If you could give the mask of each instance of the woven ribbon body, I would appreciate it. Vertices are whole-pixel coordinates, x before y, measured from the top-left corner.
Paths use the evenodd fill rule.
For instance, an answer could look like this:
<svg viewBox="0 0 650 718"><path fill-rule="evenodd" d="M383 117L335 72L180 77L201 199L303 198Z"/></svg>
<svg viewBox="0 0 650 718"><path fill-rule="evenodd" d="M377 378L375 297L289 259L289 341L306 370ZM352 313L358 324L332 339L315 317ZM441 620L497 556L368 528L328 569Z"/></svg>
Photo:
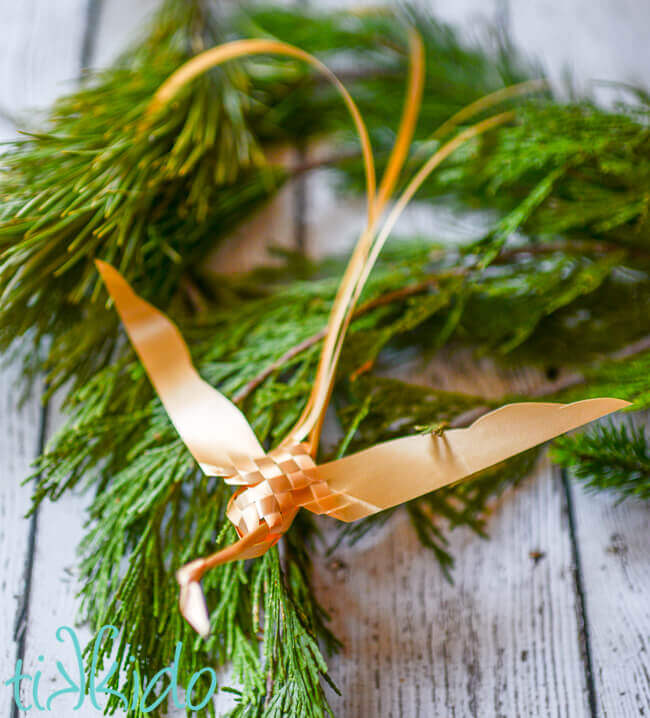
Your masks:
<svg viewBox="0 0 650 718"><path fill-rule="evenodd" d="M234 525L240 537L244 537L262 524L266 524L270 532L259 545L260 549L274 544L289 527L300 507L304 507L315 513L333 515L348 503L343 496L332 491L325 482L314 477L316 466L304 443L277 447L259 460L249 459L245 465L238 466L237 480L230 478L230 482L244 485L233 496L228 505L227 516Z"/></svg>

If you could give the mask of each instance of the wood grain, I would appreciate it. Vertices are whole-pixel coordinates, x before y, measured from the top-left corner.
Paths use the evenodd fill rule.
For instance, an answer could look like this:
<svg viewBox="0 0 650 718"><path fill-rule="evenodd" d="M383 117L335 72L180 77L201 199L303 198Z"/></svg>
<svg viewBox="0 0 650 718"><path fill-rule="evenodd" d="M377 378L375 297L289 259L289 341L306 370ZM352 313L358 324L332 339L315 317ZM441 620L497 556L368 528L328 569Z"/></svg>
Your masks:
<svg viewBox="0 0 650 718"><path fill-rule="evenodd" d="M62 93L73 87L80 75L80 63L83 40L86 0L58 0L54 3L41 0L21 0L17 2L2 0L0 4L0 29L2 40L0 44L0 105L21 119L21 126L36 127L41 117L34 116L33 109L45 109Z"/></svg>
<svg viewBox="0 0 650 718"><path fill-rule="evenodd" d="M38 543L38 522L23 518L30 505L31 488L20 484L31 472L31 463L38 454L39 428L42 419L41 406L41 385L37 382L31 395L23 406L19 405L20 393L19 368L17 364L0 372L0 564L2 575L0 582L0 679L2 683L13 674L18 652L27 645L31 626L31 598L28 594L32 556L31 536ZM45 3L38 0L0 3L0 26L2 37L0 45L0 113L4 115L0 124L0 139L5 140L14 139L18 128L34 128L37 118L33 110L48 106L79 74L79 55L84 25L78 19L85 3L81 0L61 0L54 3ZM0 695L0 715L12 716L13 702L10 689L3 686Z"/></svg>
<svg viewBox="0 0 650 718"><path fill-rule="evenodd" d="M39 423L41 410L39 385L21 407L18 367L0 369L0 684L13 675L19 641L26 628L24 613L27 598L26 594L30 537L32 522L24 518L30 506L31 487L21 485L21 481L30 474L30 465L38 454ZM0 692L0 715L9 716L12 697L8 689L3 686Z"/></svg>
<svg viewBox="0 0 650 718"><path fill-rule="evenodd" d="M55 503L45 501L39 509L37 538L33 561L33 579L30 600L29 618L26 633L24 664L26 671L32 675L38 670L42 671L41 703L56 691L64 688L68 685L56 667L56 661L60 659L73 677L76 661L69 636L64 635L64 641L57 639L57 630L64 625L75 629L82 648L92 639L88 627L77 624L78 605L77 596L77 547L84 534L83 527L88 499L76 493L69 492ZM79 696L72 694L55 699L51 708L59 715L73 715L85 718L100 715L86 700L83 709L74 710ZM49 408L48 439L61 427L64 418L55 397ZM31 703L30 685L25 683L25 703Z"/></svg>
<svg viewBox="0 0 650 718"><path fill-rule="evenodd" d="M575 513L576 534L580 555L597 711L599 718L649 716L650 712L650 519L650 508L647 503L631 500L616 504L616 497L604 494L594 495L586 492L578 483L571 488Z"/></svg>
<svg viewBox="0 0 650 718"><path fill-rule="evenodd" d="M92 57L90 59L91 66L98 68L105 67L116 59L126 48L130 44L142 36L147 24L160 4L161 0L102 0L96 21L95 38Z"/></svg>
<svg viewBox="0 0 650 718"><path fill-rule="evenodd" d="M317 569L321 596L334 617L334 629L346 645L343 654L330 661L333 679L342 691L343 698L331 697L337 716L379 715L386 716L535 716L560 715L570 717L588 715L578 636L569 539L562 511L563 497L561 484L545 464L518 490L506 495L488 524L489 542L460 529L452 534L449 549L457 560L453 585L447 584L432 555L420 545L404 514L390 521L378 535L353 548L339 551Z"/></svg>
<svg viewBox="0 0 650 718"><path fill-rule="evenodd" d="M77 547L84 534L85 512L91 497L75 492L69 492L55 503L44 502L40 508L32 571L34 578L31 591L29 617L25 632L24 669L33 675L37 669L42 671L42 700L68 685L56 667L55 660L61 660L70 671L76 665L69 636L62 643L57 637L57 630L63 626L73 627L83 649L92 638L89 626L78 623L79 604L78 593ZM118 53L126 36L134 30L134 17L127 12L127 4L114 0L103 2L98 18L99 23L94 40L95 48L107 62ZM59 26L49 27L53 37L78 24L79 30L74 36L79 39L78 53L69 52L69 57L76 62L69 71L69 78L78 76L84 34L83 29L88 17L86 2L68 2L69 16L58 15ZM56 715L73 715L79 718L95 718L102 713L86 698L80 710L74 710L78 696L72 694L55 699L51 706ZM55 397L49 410L48 439L61 427L65 419L59 407L59 397ZM6 509L26 535L30 524L21 519L29 500L30 488L23 487L19 510ZM17 531L15 542L6 542L0 538L0 557L18 544L25 549L28 536L21 537ZM24 584L22 557L10 574L14 591ZM19 425L20 419L10 407L1 407L0 420L13 420ZM221 713L232 705L232 696L223 693L216 701ZM15 465L8 473L19 481L25 474L25 469ZM140 3L136 15L141 18L151 10L152 3ZM29 683L24 683L24 704L32 703ZM5 668L4 657L0 653L0 679L11 672ZM169 718L179 718L186 715L184 711L170 710ZM16 443L15 430L7 435L8 446ZM33 427L26 435L36 441L37 433ZM0 591L0 605L6 605L4 595ZM0 638L4 638L4 626L0 623ZM105 705L105 698L99 695L98 704ZM35 444L27 461L36 455ZM9 701L11 695L2 693L2 699ZM0 466L3 458L8 452L2 451ZM90 67L96 63L91 56ZM0 492L0 507L4 498ZM0 645L12 646L9 641ZM126 715L121 710L116 715Z"/></svg>
<svg viewBox="0 0 650 718"><path fill-rule="evenodd" d="M344 652L330 661L332 673L344 696L331 698L336 715L344 718L360 716L479 716L483 717L540 716L591 717L584 647L590 653L598 717L650 715L649 661L650 613L646 596L650 589L648 509L630 502L614 508L611 498L586 496L577 486L571 492L575 532L571 532L566 492L558 473L543 461L534 476L499 500L488 523L489 542L459 528L450 535L450 550L457 560L454 585L447 584L431 554L420 545L403 513L356 546L338 549L332 557L317 556L315 577L319 595L333 615L333 627L345 643ZM0 107L16 112L47 104L78 76L87 14L87 0L0 2ZM30 523L21 518L28 505L29 488L18 486L36 452L40 411L37 395L20 410L17 405L16 368L0 375L0 680L12 673L16 649L12 625L24 593ZM54 671L52 656L69 657L69 647L56 642L56 628L72 624L77 613L76 546L82 535L86 498L71 494L41 509L33 559L34 580L25 643L26 670L43 667L48 693L62 686ZM354 238L362 217L361 203L334 196L326 172L318 172L305 183L307 215L298 218L307 230L307 248L314 256L344 250ZM501 372L466 355L452 355L428 365L404 364L399 371L413 381L496 396L513 387L523 388L538 380L526 372ZM260 260L268 243L291 244L297 196L289 187L277 202L243 230L247 242L228 245L214 256L218 269L241 270ZM110 60L157 0L103 0L94 46L100 64ZM442 210L435 215L414 206L398 229L404 233L420 231L445 237L472 236L483 220ZM465 1L435 9L473 24L480 17L493 18L509 4ZM522 39L538 26L537 5L526 12L513 2L512 25ZM624 80L635 60L633 50L621 52L615 75ZM555 16L570 22L557 0L545 5L548 23ZM573 28L601 51L601 42L576 21ZM232 704L232 697L220 693L216 703L219 714ZM99 713L87 703L73 715L88 718ZM0 714L8 715L9 692L0 692ZM551 63L562 63L560 47L548 50ZM72 702L59 701L60 716L70 714ZM61 422L60 413L52 408L52 430ZM11 123L0 117L0 132L11 132ZM77 627L82 644L90 637L86 628ZM331 538L332 524L323 518L325 534ZM631 18L639 18L640 7L628 8ZM616 39L609 37L609 53L615 53Z"/></svg>
<svg viewBox="0 0 650 718"><path fill-rule="evenodd" d="M451 532L449 550L456 559L453 586L446 582L431 553L420 545L404 513L397 516L373 536L354 547L338 550L330 559L317 561L317 581L326 606L334 615L334 628L345 644L345 651L330 662L334 680L342 690L343 698L332 697L336 715L429 716L589 716L581 647L571 548L562 484L556 471L545 461L519 489L507 492L495 507L487 526L489 542L461 528ZM452 358L447 357L421 368L416 362L402 366L398 373L417 383L432 383L447 390L484 391L497 398L507 390L524 389L538 380L526 372L499 372L486 361L476 364L467 353Z"/></svg>

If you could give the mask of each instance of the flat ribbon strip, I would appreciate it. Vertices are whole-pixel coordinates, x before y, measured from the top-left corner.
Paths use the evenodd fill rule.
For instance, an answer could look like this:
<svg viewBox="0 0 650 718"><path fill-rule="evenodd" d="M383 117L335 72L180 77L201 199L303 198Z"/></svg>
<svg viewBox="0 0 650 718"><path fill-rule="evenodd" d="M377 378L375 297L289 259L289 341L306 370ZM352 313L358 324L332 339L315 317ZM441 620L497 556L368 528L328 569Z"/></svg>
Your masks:
<svg viewBox="0 0 650 718"><path fill-rule="evenodd" d="M161 312L137 295L122 276L111 265L96 259L96 265L116 306L133 346L141 360L171 420L182 439L206 475L232 477L235 483L239 467L266 454L241 411L223 395L202 379L192 365L189 351L176 326Z"/></svg>
<svg viewBox="0 0 650 718"><path fill-rule="evenodd" d="M296 47L271 40L240 40L206 51L183 66L164 83L151 102L149 117L176 95L188 81L210 68L234 58L261 53L281 54L305 60L324 73L339 90L354 121L361 142L368 193L368 224L353 252L333 305L314 386L302 415L280 446L266 454L239 408L201 378L191 362L190 353L177 327L160 311L136 295L120 274L105 262L95 262L117 308L134 347L181 438L206 474L223 476L228 483L241 485L230 501L227 512L241 539L215 554L191 562L178 571L181 613L201 635L209 632L209 619L199 580L207 569L230 560L261 556L288 529L300 507L344 521L360 519L458 481L536 445L628 405L619 399L595 399L569 404L531 403L507 405L483 417L466 429L454 429L441 435L416 435L387 442L342 459L317 466L314 461L322 421L333 384L338 357L354 306L382 247L402 211L429 174L461 144L513 118L509 112L479 122L440 147L410 181L378 232L377 220L392 193L407 156L419 111L424 75L424 53L418 34L409 32L411 66L405 106L397 138L378 192L369 138L364 122L351 96L333 73L315 58ZM449 121L448 126L501 99L496 95L474 104ZM523 86L508 93L528 91Z"/></svg>
<svg viewBox="0 0 650 718"><path fill-rule="evenodd" d="M177 327L161 312L138 296L116 270L99 259L96 263L137 352L179 434L201 466L210 475L226 475L226 482L247 487L233 497L228 515L243 538L264 523L272 536L248 548L249 556L285 532L299 506L344 521L352 521L405 502L458 481L557 436L629 405L627 401L611 398L590 399L569 404L529 402L506 405L478 419L468 428L448 430L441 435L421 434L395 439L323 465L315 465L305 444L282 445L266 454L240 410L218 391L201 379L191 362L189 351Z"/></svg>
<svg viewBox="0 0 650 718"><path fill-rule="evenodd" d="M501 462L517 454L629 405L627 401L611 398L595 398L569 404L528 402L505 405L476 420L470 427L445 431L441 435L433 434L414 435L386 442L335 461L323 464L306 473L316 479L325 482L331 491L346 499L348 505L328 514L343 521L352 521L400 504L461 480Z"/></svg>
<svg viewBox="0 0 650 718"><path fill-rule="evenodd" d="M224 475L226 482L243 486L233 496L226 512L241 538L237 543L209 557L195 560L177 572L181 587L180 606L182 614L202 636L210 632L206 605L198 580L207 569L227 561L261 556L289 527L300 507L349 523L459 481L512 456L626 406L630 402L611 398L590 399L566 405L554 403L522 403L506 405L480 418L468 428L448 430L442 434L419 434L386 442L346 457L317 466L306 444L282 445L266 454L239 408L201 378L191 362L189 350L176 326L165 315L137 295L122 276L107 263L97 260L96 264L121 317L133 345L182 440L208 475Z"/></svg>

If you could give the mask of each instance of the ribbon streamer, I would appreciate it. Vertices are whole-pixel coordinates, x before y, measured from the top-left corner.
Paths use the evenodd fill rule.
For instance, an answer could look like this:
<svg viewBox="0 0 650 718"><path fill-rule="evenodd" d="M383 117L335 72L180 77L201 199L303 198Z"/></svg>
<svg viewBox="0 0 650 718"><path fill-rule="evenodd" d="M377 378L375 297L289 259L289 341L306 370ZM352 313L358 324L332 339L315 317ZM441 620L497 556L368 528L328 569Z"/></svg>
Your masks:
<svg viewBox="0 0 650 718"><path fill-rule="evenodd" d="M230 500L226 513L241 538L234 544L210 556L193 561L176 572L181 589L180 610L188 622L203 636L209 634L209 617L199 581L206 570L230 560L259 557L287 531L300 507L347 522L371 515L463 479L530 448L628 405L625 401L610 398L592 399L566 405L550 403L521 403L504 406L478 419L471 427L446 431L442 434L420 434L389 441L335 461L317 465L315 459L321 427L334 382L336 368L345 333L360 293L381 249L400 214L429 174L461 144L512 118L512 113L499 114L464 130L446 144L441 145L409 183L380 230L377 222L394 190L407 157L417 120L424 81L424 52L420 38L413 29L409 32L410 66L406 100L397 139L378 190L368 132L352 98L333 72L303 50L277 41L244 40L226 44L200 54L173 74L156 93L148 116L162 108L191 78L229 59L260 53L282 54L305 60L325 74L340 92L355 123L362 146L368 193L368 223L352 254L331 311L314 384L301 417L277 448L266 453L239 408L199 377L179 330L165 315L136 294L116 269L97 259L96 264L130 338L175 428L203 471L240 487ZM485 106L479 102L464 112L463 120Z"/></svg>
<svg viewBox="0 0 650 718"><path fill-rule="evenodd" d="M357 520L456 482L559 435L628 405L627 401L606 398L585 400L566 405L554 403L521 403L506 405L480 418L468 428L448 430L441 434L420 434L389 441L332 462L316 466L306 443L284 444L266 455L239 409L220 393L201 379L189 359L189 351L176 326L161 312L134 293L122 276L111 266L97 259L96 264L138 354L182 440L207 475L223 475L226 482L243 486L232 498L226 513L241 537L239 542L208 558L195 560L177 573L181 588L181 611L193 627L204 636L209 630L209 620L198 582L205 571L228 560L258 557L274 544L289 527L300 507L347 522Z"/></svg>

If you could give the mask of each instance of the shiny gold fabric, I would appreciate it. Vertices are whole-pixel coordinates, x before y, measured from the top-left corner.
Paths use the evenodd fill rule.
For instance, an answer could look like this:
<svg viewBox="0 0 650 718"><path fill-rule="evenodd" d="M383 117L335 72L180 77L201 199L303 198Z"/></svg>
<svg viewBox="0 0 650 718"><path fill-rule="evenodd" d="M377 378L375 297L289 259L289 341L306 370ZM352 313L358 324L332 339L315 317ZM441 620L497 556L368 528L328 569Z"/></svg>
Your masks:
<svg viewBox="0 0 650 718"><path fill-rule="evenodd" d="M300 507L344 521L353 521L456 482L520 452L627 405L619 399L594 399L567 405L544 403L509 404L486 415L467 428L450 430L441 435L421 434L390 441L338 460L319 465L313 462L346 330L363 287L381 249L402 211L429 174L461 144L513 118L505 112L472 125L438 148L407 185L380 229L377 222L395 188L408 153L418 115L424 78L424 53L418 34L410 30L410 72L405 105L394 148L378 191L375 186L375 170L368 132L355 103L340 81L319 61L298 48L271 40L235 41L204 52L179 69L156 93L149 114L159 111L193 77L232 58L267 52L301 58L320 70L341 93L357 129L362 148L368 191L368 220L351 257L332 308L314 384L301 417L279 446L266 454L239 408L198 376L179 330L164 314L136 295L117 271L105 262L97 261L98 268L142 363L180 436L206 475L222 476L227 483L239 486L228 505L227 516L236 528L240 540L215 554L190 562L176 573L181 588L180 608L187 621L202 635L209 633L209 618L199 582L205 570L227 561L260 556L286 532ZM465 109L446 124L447 129L462 115L463 121L498 99L496 95ZM509 94L528 90L523 87L509 90Z"/></svg>
<svg viewBox="0 0 650 718"><path fill-rule="evenodd" d="M224 561L260 556L286 532L300 507L344 521L352 521L399 504L462 479L558 435L626 406L628 402L616 399L591 399L567 405L548 403L526 403L507 405L480 418L470 428L445 431L441 436L430 434L415 435L379 444L359 453L317 466L307 444L286 442L266 455L238 408L202 379L192 365L187 348L176 326L163 314L136 295L117 271L105 262L96 263L132 341L176 429L203 469L211 475L222 474L227 482L243 487L231 499L227 513L240 535L240 542L213 556L193 562L177 573L181 589L180 610L195 629L205 636L210 626L198 581L205 570Z"/></svg>
<svg viewBox="0 0 650 718"><path fill-rule="evenodd" d="M200 377L189 359L189 352L176 326L161 312L135 294L118 272L104 261L96 263L135 348L184 443L209 475L222 475L227 483L241 486L229 505L228 516L242 538L263 526L260 540L246 548L247 557L261 554L287 530L299 507L344 521L354 521L458 481L546 441L628 405L626 401L608 398L591 399L568 404L530 402L506 405L478 419L470 427L445 431L441 434L419 434L385 442L355 454L316 466L307 443L285 442L266 454L239 409Z"/></svg>

